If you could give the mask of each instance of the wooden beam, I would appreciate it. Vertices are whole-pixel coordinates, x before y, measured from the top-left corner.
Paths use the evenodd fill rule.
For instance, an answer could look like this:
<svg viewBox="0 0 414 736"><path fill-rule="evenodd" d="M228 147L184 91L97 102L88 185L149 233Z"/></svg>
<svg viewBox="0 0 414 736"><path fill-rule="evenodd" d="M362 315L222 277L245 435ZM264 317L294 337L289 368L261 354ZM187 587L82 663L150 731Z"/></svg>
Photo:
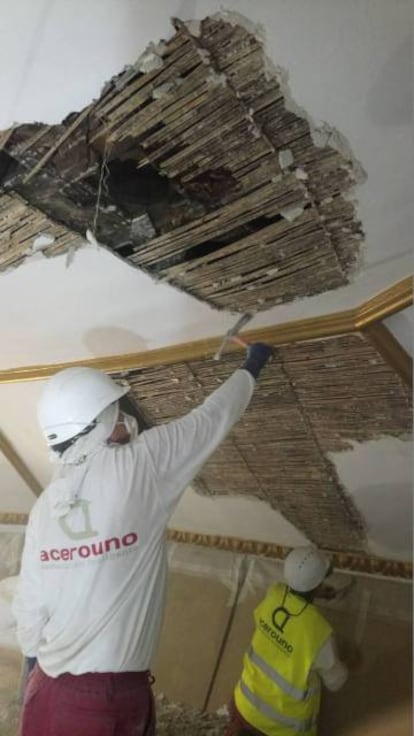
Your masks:
<svg viewBox="0 0 414 736"><path fill-rule="evenodd" d="M59 148L70 136L81 123L91 112L95 103L91 103L79 114L64 132L62 135L26 175L23 180L23 184L27 184L35 175L37 175L46 164L55 154Z"/></svg>
<svg viewBox="0 0 414 736"><path fill-rule="evenodd" d="M28 467L20 457L10 442L0 430L0 450L35 495L35 496L39 496L43 489L41 485L37 480Z"/></svg>
<svg viewBox="0 0 414 736"><path fill-rule="evenodd" d="M381 322L376 322L365 327L362 331L368 338L384 359L410 388L412 388L413 372L413 362L411 357L404 349L396 339L388 328Z"/></svg>
<svg viewBox="0 0 414 736"><path fill-rule="evenodd" d="M289 322L279 325L254 329L244 332L243 336L247 342L262 341L278 345L323 338L356 331L410 305L413 299L412 278L406 278L364 303L360 308L347 310L327 315ZM223 335L138 353L123 354L44 365L34 365L0 371L0 383L42 380L67 367L86 366L96 368L109 373L118 373L131 370L203 359L214 355L222 341ZM241 349L235 346L229 346L229 350L234 351Z"/></svg>

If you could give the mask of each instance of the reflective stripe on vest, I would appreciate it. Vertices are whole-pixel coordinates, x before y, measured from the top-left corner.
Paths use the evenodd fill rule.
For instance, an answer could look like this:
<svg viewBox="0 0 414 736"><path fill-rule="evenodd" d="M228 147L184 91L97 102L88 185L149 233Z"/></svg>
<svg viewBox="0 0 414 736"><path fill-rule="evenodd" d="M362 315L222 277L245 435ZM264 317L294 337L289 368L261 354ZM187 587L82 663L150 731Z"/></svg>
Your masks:
<svg viewBox="0 0 414 736"><path fill-rule="evenodd" d="M243 680L240 680L239 685L242 692L245 697L251 704L255 708L266 717L273 721L277 721L287 727L295 731L300 733L309 731L316 725L317 719L316 717L303 721L290 717L284 715L262 700L250 690Z"/></svg>
<svg viewBox="0 0 414 736"><path fill-rule="evenodd" d="M276 670L264 660L261 656L256 653L250 644L247 655L253 664L257 667L270 679L283 690L286 694L299 701L305 700L319 692L319 688L309 688L304 691L297 688L290 683Z"/></svg>

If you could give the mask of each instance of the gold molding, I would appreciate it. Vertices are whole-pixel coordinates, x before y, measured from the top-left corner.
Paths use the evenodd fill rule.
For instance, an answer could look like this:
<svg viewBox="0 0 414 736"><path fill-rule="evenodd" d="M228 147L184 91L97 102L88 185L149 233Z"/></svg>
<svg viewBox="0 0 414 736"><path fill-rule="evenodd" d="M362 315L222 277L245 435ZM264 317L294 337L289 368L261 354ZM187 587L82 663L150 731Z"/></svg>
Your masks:
<svg viewBox="0 0 414 736"><path fill-rule="evenodd" d="M0 430L0 450L30 489L36 496L40 495L43 489L42 487L28 467L20 457L13 446Z"/></svg>
<svg viewBox="0 0 414 736"><path fill-rule="evenodd" d="M358 331L365 327L409 306L413 301L413 291L412 278L408 277L383 291L357 308L322 316L289 322L279 325L254 329L244 332L243 336L247 342L263 341L276 345L323 338ZM0 383L8 383L46 379L58 371L68 367L87 366L99 369L109 373L120 373L132 370L195 360L213 356L222 342L222 336L218 336L143 352L117 355L52 364L25 366L0 371ZM229 346L229 350L234 351L241 350L236 346Z"/></svg>
<svg viewBox="0 0 414 736"><path fill-rule="evenodd" d="M263 557L271 559L283 559L292 548L276 544L227 536L196 533L174 529L168 529L167 537L168 541L183 544L189 544L241 554ZM331 550L327 550L333 560L335 567L345 571L379 575L386 577L412 579L412 563L408 561L390 560L370 556L359 553L353 553ZM28 520L28 514L10 512L6 513L0 513L0 524L11 525L26 525Z"/></svg>
<svg viewBox="0 0 414 736"><path fill-rule="evenodd" d="M356 311L354 323L354 329L358 330L392 315L410 306L413 302L413 276L410 275L363 303Z"/></svg>

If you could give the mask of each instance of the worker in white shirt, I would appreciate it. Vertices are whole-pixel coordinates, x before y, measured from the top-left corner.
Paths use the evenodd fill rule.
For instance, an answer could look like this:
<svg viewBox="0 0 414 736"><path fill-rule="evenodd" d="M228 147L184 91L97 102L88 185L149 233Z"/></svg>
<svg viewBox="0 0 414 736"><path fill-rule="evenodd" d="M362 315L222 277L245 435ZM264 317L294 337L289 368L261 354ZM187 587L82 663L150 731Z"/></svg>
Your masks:
<svg viewBox="0 0 414 736"><path fill-rule="evenodd" d="M244 365L207 398L203 404L180 419L139 433L136 419L120 412L118 400L129 390L102 373L91 368L68 368L51 378L39 403L39 420L56 467L54 477L33 508L28 522L19 583L14 605L19 643L26 658L38 659L25 688L20 736L151 736L155 730L155 716L149 671L161 629L167 573L165 535L168 521L183 492L247 408L253 392L255 381L271 354L271 348L259 342L250 346Z"/></svg>
<svg viewBox="0 0 414 736"><path fill-rule="evenodd" d="M249 647L244 656L242 674L236 686L230 709L231 719L226 736L312 736L316 735L321 692L321 681L331 692L341 688L348 676L347 668L338 658L331 626L312 603L332 569L329 559L314 546L296 548L289 553L284 562L284 574L285 584L276 584L270 587L265 598L254 611L255 630Z"/></svg>

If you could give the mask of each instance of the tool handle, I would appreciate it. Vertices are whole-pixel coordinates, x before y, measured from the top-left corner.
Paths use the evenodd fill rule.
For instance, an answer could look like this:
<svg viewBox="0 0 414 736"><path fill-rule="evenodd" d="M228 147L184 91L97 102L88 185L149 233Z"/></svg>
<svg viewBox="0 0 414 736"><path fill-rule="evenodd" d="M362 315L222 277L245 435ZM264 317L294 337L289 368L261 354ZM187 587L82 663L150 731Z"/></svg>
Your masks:
<svg viewBox="0 0 414 736"><path fill-rule="evenodd" d="M248 345L248 344L239 337L235 336L230 337L231 341L247 350L249 346Z"/></svg>

